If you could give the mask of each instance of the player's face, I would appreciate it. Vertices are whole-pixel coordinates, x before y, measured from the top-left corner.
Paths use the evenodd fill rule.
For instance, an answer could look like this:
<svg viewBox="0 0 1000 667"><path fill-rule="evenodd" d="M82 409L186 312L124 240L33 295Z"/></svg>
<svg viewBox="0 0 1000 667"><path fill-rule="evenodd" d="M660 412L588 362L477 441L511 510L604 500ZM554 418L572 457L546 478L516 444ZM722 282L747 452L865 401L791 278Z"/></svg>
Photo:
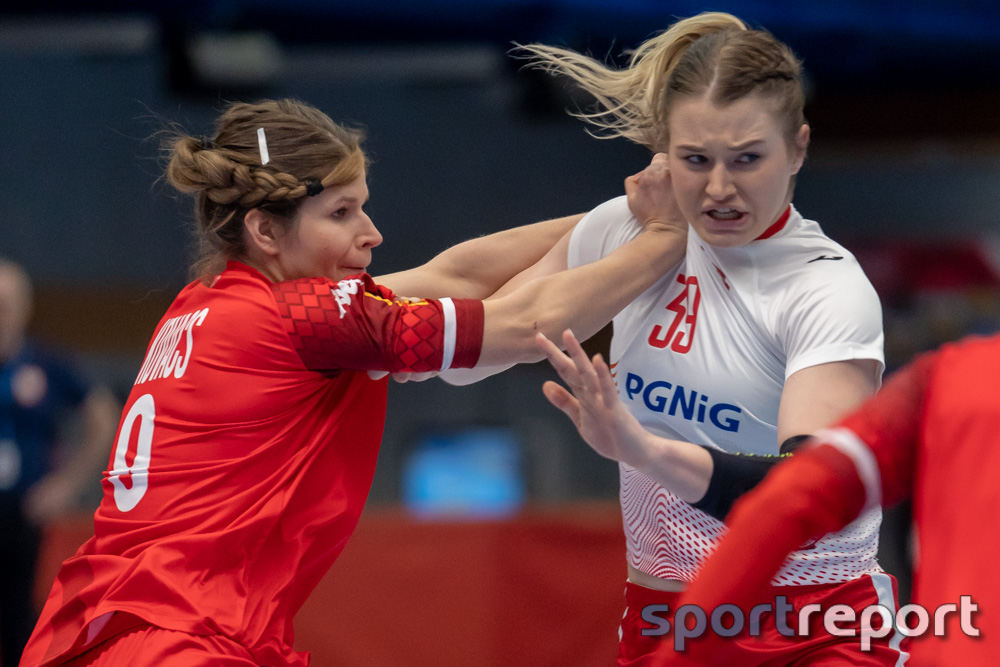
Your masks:
<svg viewBox="0 0 1000 667"><path fill-rule="evenodd" d="M803 124L792 147L786 139L772 100L755 96L746 97L720 108L705 96L677 100L670 114L669 166L674 191L680 210L702 239L715 246L726 247L745 245L758 237L774 223L788 205L790 180L799 170L804 159L810 129Z"/></svg>
<svg viewBox="0 0 1000 667"><path fill-rule="evenodd" d="M364 272L372 260L372 248L382 243L382 237L363 208L369 195L365 176L363 172L358 178L346 185L326 188L318 195L306 198L299 210L298 218L289 231L278 239L279 248L278 259L283 280L322 276L338 281L350 275Z"/></svg>

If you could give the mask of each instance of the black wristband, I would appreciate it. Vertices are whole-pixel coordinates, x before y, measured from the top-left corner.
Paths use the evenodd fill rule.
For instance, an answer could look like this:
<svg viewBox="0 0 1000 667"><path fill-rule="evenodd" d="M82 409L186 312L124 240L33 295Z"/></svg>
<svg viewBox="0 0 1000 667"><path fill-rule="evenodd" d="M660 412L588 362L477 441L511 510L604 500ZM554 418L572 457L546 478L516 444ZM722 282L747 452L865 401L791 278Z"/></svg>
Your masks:
<svg viewBox="0 0 1000 667"><path fill-rule="evenodd" d="M807 435L797 435L788 438L781 444L779 450L780 454L791 454L801 447L804 443L813 436Z"/></svg>
<svg viewBox="0 0 1000 667"><path fill-rule="evenodd" d="M736 500L759 483L775 465L788 455L771 456L728 453L711 447L704 447L713 458L713 470L706 493L700 500L690 505L720 520L724 520Z"/></svg>

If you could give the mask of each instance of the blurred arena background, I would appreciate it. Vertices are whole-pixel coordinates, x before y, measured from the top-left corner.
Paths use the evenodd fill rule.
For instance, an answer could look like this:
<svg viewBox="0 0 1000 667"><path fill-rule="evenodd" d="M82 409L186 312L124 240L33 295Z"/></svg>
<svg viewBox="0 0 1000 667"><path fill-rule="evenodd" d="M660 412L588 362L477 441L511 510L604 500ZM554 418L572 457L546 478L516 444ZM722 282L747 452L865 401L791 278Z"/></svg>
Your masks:
<svg viewBox="0 0 1000 667"><path fill-rule="evenodd" d="M858 256L884 301L888 371L944 340L1000 330L1000 6L994 0L817 0L792 6L772 0L728 0L711 5L682 0L428 0L424 2L308 0L210 0L206 2L8 2L0 10L0 183L0 254L23 264L36 282L35 334L72 351L88 372L125 398L157 320L186 279L190 206L159 180L161 166L153 133L171 120L200 135L225 101L291 96L313 103L336 120L367 129L372 217L388 239L374 254L373 275L407 268L464 239L515 225L585 210L622 192L622 179L646 165L646 150L620 141L596 141L563 111L587 103L543 75L521 72L507 53L514 41L561 44L614 58L675 19L710 9L728 11L776 33L803 57L810 81L807 115L813 129L811 152L797 185L795 205ZM463 389L434 382L393 386L383 447L368 509L354 540L297 620L299 646L312 651L315 665L602 665L610 662L623 603L624 547L616 504L617 466L594 455L539 391L549 368L534 364ZM55 566L88 535L90 506L52 529L39 589L47 591ZM890 513L883 540L883 563L908 591L906 508Z"/></svg>

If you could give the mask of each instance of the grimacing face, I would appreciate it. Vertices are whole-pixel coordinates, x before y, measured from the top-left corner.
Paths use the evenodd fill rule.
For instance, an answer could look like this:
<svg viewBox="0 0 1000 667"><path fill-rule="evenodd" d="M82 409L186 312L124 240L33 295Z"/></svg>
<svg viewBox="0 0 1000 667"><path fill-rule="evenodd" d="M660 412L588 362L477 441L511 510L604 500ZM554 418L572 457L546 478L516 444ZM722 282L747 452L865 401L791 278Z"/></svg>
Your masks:
<svg viewBox="0 0 1000 667"><path fill-rule="evenodd" d="M679 209L701 238L713 246L730 247L745 245L756 239L774 223L788 205L790 179L801 169L809 139L809 127L805 124L799 129L792 147L786 139L782 122L775 112L774 100L751 95L722 107L717 106L706 96L678 99L674 104L669 117L670 140L668 152L672 185Z"/></svg>

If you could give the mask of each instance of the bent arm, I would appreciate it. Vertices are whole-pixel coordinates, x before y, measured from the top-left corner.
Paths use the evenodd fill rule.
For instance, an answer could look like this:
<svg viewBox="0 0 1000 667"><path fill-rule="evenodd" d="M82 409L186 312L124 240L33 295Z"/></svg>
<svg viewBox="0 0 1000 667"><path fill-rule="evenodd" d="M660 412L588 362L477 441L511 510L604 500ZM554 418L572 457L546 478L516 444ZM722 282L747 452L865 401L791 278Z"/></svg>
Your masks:
<svg viewBox="0 0 1000 667"><path fill-rule="evenodd" d="M584 338L591 336L608 323L616 313L647 289L683 258L686 244L686 231L675 224L665 224L654 221L636 238L599 261L529 282L505 296L484 302L484 329L483 346L479 363L487 366L513 362L533 362L543 358L535 344L535 333L553 337L566 328L573 328Z"/></svg>
<svg viewBox="0 0 1000 667"><path fill-rule="evenodd" d="M408 270L377 277L375 282L389 287L395 294L416 295L426 298L439 298L444 297L484 299L495 293L515 276L539 262L561 238L565 237L584 215L578 214L514 228L464 242L446 250L421 266Z"/></svg>
<svg viewBox="0 0 1000 667"><path fill-rule="evenodd" d="M588 338L602 328L622 309L681 261L685 253L688 225L673 198L666 157L658 153L643 171L625 179L625 187L631 209L644 228L640 235L597 261L526 283L509 294L484 303L484 339L479 364L485 365L540 360L542 356L536 347L535 333L554 336L566 328L575 328L584 338Z"/></svg>
<svg viewBox="0 0 1000 667"><path fill-rule="evenodd" d="M498 298L512 293L517 289L532 281L550 276L563 271L567 270L567 255L572 229L555 244L543 258L514 277L498 290L490 299ZM471 369L450 369L441 373L439 377L447 383L458 386L469 385L506 370L514 366L517 362L510 362L497 365L486 365L481 363Z"/></svg>

